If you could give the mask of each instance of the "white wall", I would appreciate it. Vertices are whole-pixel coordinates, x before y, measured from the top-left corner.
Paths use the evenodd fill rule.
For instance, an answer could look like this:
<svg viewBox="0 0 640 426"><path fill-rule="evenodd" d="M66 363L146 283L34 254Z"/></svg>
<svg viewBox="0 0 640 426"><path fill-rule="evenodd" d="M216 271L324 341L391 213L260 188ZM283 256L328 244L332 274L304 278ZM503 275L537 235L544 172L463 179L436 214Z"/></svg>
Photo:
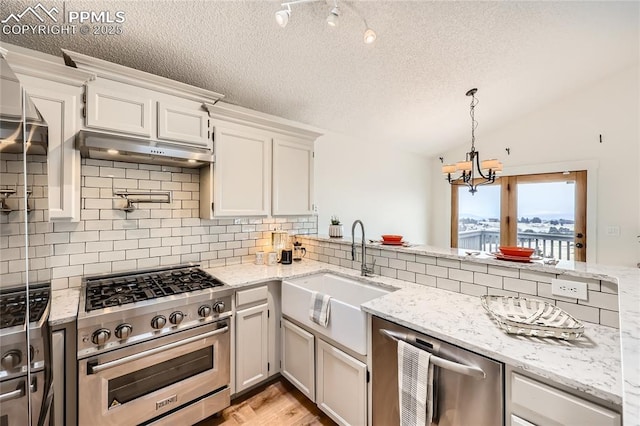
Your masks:
<svg viewBox="0 0 640 426"><path fill-rule="evenodd" d="M351 239L351 226L354 220L359 219L364 223L367 239L380 239L381 234L402 234L405 240L414 243L426 243L428 228L427 216L428 212L427 196L429 188L428 158L395 149L392 142L385 146L370 146L367 141L359 141L349 137L329 132L315 142L315 197L318 208L318 234L328 235L329 218L333 215L338 215L344 226L344 237ZM361 237L358 229L356 239Z"/></svg>
<svg viewBox="0 0 640 426"><path fill-rule="evenodd" d="M498 158L505 164L505 174L518 174L525 170L529 173L559 171L568 166L580 164L589 166L588 211L588 245L592 248L587 254L589 262L634 266L640 259L640 249L638 244L640 207L639 150L640 143L638 121L640 116L639 97L639 80L640 70L637 64L619 71L578 91L503 127L497 131L485 134L480 126L476 134L477 148L481 154L481 159ZM450 246L450 187L439 172L440 162L435 158L431 160L432 174L429 244L440 246ZM450 163L462 158L469 147L465 145L445 153L445 163ZM620 236L610 236L605 233L608 226L620 226ZM511 147L511 155L507 156L505 147ZM476 116L482 125L481 118L476 110ZM602 133L603 143L598 142Z"/></svg>

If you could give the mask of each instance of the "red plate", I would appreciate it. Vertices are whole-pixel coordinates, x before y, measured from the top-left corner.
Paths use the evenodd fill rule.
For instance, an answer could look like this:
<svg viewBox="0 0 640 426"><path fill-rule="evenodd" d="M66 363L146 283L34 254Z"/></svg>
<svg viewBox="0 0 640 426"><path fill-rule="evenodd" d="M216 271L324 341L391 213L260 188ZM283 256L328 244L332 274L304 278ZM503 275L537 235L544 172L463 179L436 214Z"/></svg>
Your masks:
<svg viewBox="0 0 640 426"><path fill-rule="evenodd" d="M531 263L531 259L529 257L517 256L508 256L500 254L495 254L496 259L501 260L512 261L526 263Z"/></svg>
<svg viewBox="0 0 640 426"><path fill-rule="evenodd" d="M402 241L387 241L383 240L381 243L384 245L402 245L405 243Z"/></svg>

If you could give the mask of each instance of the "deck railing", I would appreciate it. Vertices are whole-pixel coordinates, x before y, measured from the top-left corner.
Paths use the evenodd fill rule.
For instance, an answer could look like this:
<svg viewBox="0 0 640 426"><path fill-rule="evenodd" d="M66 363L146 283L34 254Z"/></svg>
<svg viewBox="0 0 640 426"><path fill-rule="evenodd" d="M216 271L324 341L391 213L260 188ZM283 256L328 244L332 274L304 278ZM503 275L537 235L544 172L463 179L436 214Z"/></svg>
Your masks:
<svg viewBox="0 0 640 426"><path fill-rule="evenodd" d="M518 233L518 246L532 248L537 250L546 257L553 257L557 259L570 260L574 258L574 236L569 234L543 233L528 232L526 233ZM490 252L498 251L500 244L500 236L499 231L475 230L459 232L458 241L458 248L470 250L476 250Z"/></svg>

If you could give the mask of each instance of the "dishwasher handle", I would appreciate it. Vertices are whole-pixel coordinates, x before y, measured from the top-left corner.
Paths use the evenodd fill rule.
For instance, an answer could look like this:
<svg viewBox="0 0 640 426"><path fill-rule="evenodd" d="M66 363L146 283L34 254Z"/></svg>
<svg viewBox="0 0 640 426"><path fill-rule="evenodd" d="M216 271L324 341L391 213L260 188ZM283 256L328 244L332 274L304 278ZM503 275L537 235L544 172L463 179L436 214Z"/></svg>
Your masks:
<svg viewBox="0 0 640 426"><path fill-rule="evenodd" d="M477 366L467 364L458 360L458 362L451 361L432 354L430 358L430 362L439 367L450 371L480 379L486 378L486 374L482 369ZM403 341L417 347L422 350L426 349L423 347L419 347L420 343L415 335L397 332L384 329L379 329L380 333L396 341L402 340Z"/></svg>

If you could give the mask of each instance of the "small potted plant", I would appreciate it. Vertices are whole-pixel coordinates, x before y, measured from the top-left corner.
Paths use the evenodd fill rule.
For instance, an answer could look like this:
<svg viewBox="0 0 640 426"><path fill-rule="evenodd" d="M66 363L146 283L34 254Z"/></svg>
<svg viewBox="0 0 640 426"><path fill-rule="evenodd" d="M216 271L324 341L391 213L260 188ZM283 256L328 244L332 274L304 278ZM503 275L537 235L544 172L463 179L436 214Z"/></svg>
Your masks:
<svg viewBox="0 0 640 426"><path fill-rule="evenodd" d="M343 236L343 227L341 223L339 218L337 216L333 215L330 220L331 223L329 227L329 236L333 238L342 238Z"/></svg>

